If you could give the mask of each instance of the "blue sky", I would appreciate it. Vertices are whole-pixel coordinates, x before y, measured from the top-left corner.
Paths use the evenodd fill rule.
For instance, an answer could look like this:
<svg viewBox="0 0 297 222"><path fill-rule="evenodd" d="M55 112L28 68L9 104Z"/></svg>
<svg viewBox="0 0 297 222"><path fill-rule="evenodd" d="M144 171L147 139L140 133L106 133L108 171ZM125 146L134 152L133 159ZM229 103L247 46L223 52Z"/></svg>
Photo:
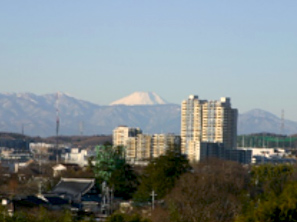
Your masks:
<svg viewBox="0 0 297 222"><path fill-rule="evenodd" d="M225 96L231 97L233 106L239 109L240 113L256 108L268 110L280 116L283 108L287 119L297 120L297 12L297 0L284 1L274 0L251 0L247 1L235 0L224 1L220 0L207 1L191 0L186 1L164 0L135 1L61 0L44 1L40 0L0 1L0 92L32 92L38 94L53 93L59 91L66 92L78 98L101 104L107 104L135 91L154 91L170 102L179 103L190 94L197 94L203 99L213 100Z"/></svg>

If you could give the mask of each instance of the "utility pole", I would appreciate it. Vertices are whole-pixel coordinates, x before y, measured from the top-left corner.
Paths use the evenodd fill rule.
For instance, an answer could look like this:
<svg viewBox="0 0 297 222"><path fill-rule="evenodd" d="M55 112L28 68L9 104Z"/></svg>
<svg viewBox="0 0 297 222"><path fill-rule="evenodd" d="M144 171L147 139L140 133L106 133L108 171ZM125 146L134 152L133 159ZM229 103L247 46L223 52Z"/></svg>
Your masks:
<svg viewBox="0 0 297 222"><path fill-rule="evenodd" d="M39 176L38 180L39 178L38 185L38 195L41 196L42 194L42 174L41 159L41 150L39 150L39 158L38 162L39 166Z"/></svg>
<svg viewBox="0 0 297 222"><path fill-rule="evenodd" d="M155 195L156 197L157 195L153 189L151 194L152 198L152 210L154 210L155 199Z"/></svg>
<svg viewBox="0 0 297 222"><path fill-rule="evenodd" d="M109 214L111 215L113 211L113 190L111 187L110 191L109 196L110 194L109 201Z"/></svg>

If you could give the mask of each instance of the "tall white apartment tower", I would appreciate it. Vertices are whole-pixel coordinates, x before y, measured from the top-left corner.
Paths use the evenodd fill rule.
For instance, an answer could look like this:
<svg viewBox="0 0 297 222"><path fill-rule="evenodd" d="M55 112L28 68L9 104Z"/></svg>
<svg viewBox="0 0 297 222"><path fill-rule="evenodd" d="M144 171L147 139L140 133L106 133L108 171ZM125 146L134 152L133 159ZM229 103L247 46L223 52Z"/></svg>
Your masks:
<svg viewBox="0 0 297 222"><path fill-rule="evenodd" d="M186 154L191 161L200 161L200 148L201 142L218 143L223 143L225 148L232 149L236 149L237 123L237 109L232 109L230 101L230 98L223 97L220 101L215 101L199 100L198 96L194 95L190 95L188 99L182 102L181 119L181 145L182 153Z"/></svg>

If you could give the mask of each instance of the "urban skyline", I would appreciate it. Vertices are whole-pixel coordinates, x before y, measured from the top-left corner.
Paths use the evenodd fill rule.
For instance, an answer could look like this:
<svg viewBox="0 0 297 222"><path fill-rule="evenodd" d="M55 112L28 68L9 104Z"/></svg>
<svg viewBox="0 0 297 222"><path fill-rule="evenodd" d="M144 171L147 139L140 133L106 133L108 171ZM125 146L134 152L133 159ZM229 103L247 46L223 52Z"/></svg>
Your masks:
<svg viewBox="0 0 297 222"><path fill-rule="evenodd" d="M127 160L134 164L144 164L149 160L165 155L169 150L186 156L191 163L200 161L209 158L216 158L235 161L249 165L252 161L252 150L243 148L237 149L237 120L238 114L237 109L231 107L231 98L222 97L219 101L200 100L197 95L190 95L187 100L182 101L180 121L181 121L180 134L178 135L168 133L156 134L143 134L141 129L122 125L114 128L112 138L114 147L124 147L125 151L124 154Z"/></svg>

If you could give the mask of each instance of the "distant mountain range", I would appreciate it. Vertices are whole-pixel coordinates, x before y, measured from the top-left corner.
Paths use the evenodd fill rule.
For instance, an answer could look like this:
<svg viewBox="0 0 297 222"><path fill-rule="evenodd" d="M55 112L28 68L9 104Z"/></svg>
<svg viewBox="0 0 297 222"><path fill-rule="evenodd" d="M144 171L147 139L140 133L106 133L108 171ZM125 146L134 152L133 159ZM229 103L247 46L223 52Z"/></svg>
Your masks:
<svg viewBox="0 0 297 222"><path fill-rule="evenodd" d="M246 134L257 133L266 132L278 134L286 134L288 135L297 133L297 122L296 122L289 120L284 120L284 129L282 133L281 126L282 122L280 118L273 114L269 112L259 109L254 109L239 115L238 122L238 133L241 134Z"/></svg>
<svg viewBox="0 0 297 222"><path fill-rule="evenodd" d="M61 93L59 95L60 131L60 135L88 135L111 134L113 129L119 125L125 125L133 127L140 127L146 133L180 133L180 105L173 104L169 104L163 99L155 93L150 93L138 92L114 102L107 106L103 106L77 99L67 94ZM42 137L55 135L56 119L56 94L38 95L30 93L0 93L0 131L5 132L16 132L21 133L23 128L25 134L33 136L42 136ZM261 132L280 133L280 118L264 110L255 109L239 115L238 126L238 133L242 134L257 133ZM291 134L297 133L297 122L285 120L285 134Z"/></svg>

